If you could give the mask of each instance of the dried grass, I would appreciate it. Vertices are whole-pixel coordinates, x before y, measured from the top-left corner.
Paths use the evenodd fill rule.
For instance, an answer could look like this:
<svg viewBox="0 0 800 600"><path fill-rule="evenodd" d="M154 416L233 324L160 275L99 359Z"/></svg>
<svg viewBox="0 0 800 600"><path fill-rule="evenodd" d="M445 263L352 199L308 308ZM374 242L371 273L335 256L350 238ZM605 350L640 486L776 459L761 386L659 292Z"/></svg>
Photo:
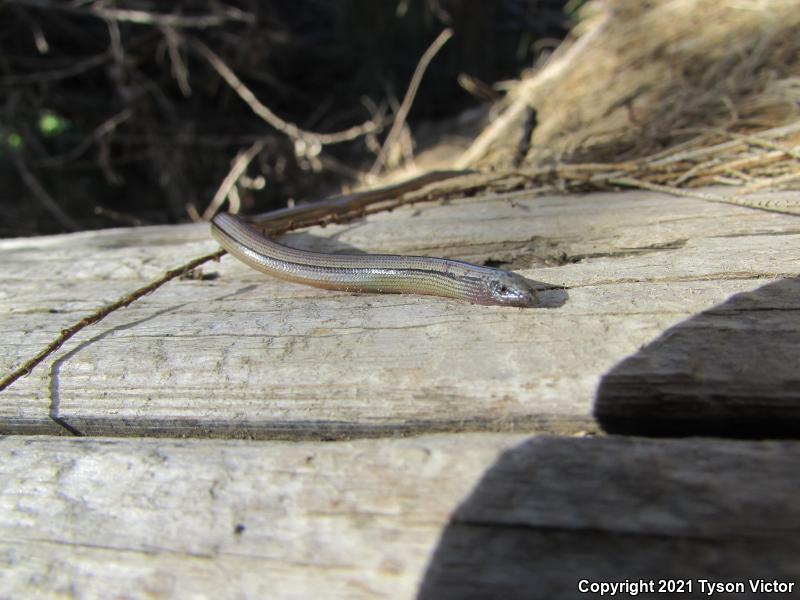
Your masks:
<svg viewBox="0 0 800 600"><path fill-rule="evenodd" d="M735 185L748 192L800 186L800 0L620 0L612 2L595 1L586 6L586 19L577 33L586 43L553 73L546 68L521 81L512 97L508 115L521 106L535 106L539 121L520 171L539 183L553 180L553 173L564 187L613 185L623 180L682 189L712 184ZM514 117L483 140L486 151L469 165L502 170L521 160L513 155L519 144L513 133L521 130L520 119ZM787 212L800 212L799 204Z"/></svg>

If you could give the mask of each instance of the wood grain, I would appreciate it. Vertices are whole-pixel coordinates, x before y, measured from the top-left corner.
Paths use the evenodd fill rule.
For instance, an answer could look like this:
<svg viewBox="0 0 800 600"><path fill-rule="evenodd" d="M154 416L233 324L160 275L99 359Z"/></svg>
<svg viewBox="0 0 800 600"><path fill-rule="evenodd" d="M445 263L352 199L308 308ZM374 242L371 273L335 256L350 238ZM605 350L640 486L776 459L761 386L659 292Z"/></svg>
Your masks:
<svg viewBox="0 0 800 600"><path fill-rule="evenodd" d="M205 279L175 282L76 336L50 361L4 392L0 404L0 433L65 432L57 420L84 434L328 439L430 431L513 430L565 433L596 429L594 397L604 375L678 324L731 298L799 273L800 229L793 217L642 192L543 197L517 193L420 206L369 217L365 222L286 236L289 243L312 249L430 254L504 266L547 285L568 287L543 292L545 308L526 310L474 306L436 298L335 293L272 280L228 258L204 268ZM34 353L59 329L185 260L214 249L205 227L188 226L122 230L0 242L0 258L6 266L0 286L0 333L5 341L0 368L9 369ZM774 386L793 385L785 371L778 371ZM761 397L751 394L742 401L762 408ZM738 316L729 326L742 327Z"/></svg>
<svg viewBox="0 0 800 600"><path fill-rule="evenodd" d="M644 435L717 435L758 438L781 437L800 438L800 361L797 354L800 347L800 278L789 278L765 285L753 291L736 294L725 302L669 329L634 355L627 358L603 376L597 395L595 414L605 431Z"/></svg>
<svg viewBox="0 0 800 600"><path fill-rule="evenodd" d="M130 439L75 439L9 436L0 441L0 597L127 597L414 598L421 589L420 598L575 598L579 579L619 581L641 577L705 578L716 581L762 578L797 581L800 520L795 481L800 464L800 444L785 442L735 442L707 439L660 441L624 438L524 438L518 435L465 433L412 438L334 442Z"/></svg>
<svg viewBox="0 0 800 600"><path fill-rule="evenodd" d="M727 596L739 598L764 598L770 595L752 592L748 581L759 579L792 583L796 594L800 581L799 542L800 516L793 480L800 464L800 443L748 443L706 439L657 441L632 438L613 437L583 440L534 438L505 452L485 475L458 510L444 532L428 568L419 598L577 598L579 581L598 582L653 581L656 587L643 597L707 597L700 582L744 582L746 592ZM658 593L658 581L666 579L691 581L691 593Z"/></svg>
<svg viewBox="0 0 800 600"><path fill-rule="evenodd" d="M0 597L23 598L63 595L75 597L334 598L412 598L429 556L452 509L503 450L517 442L520 437L472 435L460 441L437 437L403 440L369 440L352 443L306 443L203 440L23 438L6 437L0 443Z"/></svg>

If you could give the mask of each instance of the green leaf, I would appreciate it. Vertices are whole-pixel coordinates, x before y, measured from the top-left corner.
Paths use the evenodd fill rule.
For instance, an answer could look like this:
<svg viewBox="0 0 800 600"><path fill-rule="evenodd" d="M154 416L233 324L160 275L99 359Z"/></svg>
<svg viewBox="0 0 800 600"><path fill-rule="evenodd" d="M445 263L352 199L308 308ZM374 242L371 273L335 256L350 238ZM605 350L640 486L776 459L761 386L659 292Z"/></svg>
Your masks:
<svg viewBox="0 0 800 600"><path fill-rule="evenodd" d="M19 149L22 145L23 141L21 135L15 132L10 132L6 137L6 142L9 147L13 149Z"/></svg>
<svg viewBox="0 0 800 600"><path fill-rule="evenodd" d="M63 132L66 127L66 121L55 113L47 111L41 114L38 124L39 129L41 133L47 136L54 136Z"/></svg>

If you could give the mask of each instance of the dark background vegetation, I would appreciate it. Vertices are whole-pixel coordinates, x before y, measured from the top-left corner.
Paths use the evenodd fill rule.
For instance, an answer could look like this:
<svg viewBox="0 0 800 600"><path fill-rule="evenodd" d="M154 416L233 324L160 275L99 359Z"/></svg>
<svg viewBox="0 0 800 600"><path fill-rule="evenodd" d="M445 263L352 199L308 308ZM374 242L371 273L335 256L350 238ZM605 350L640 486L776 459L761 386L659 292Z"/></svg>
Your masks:
<svg viewBox="0 0 800 600"><path fill-rule="evenodd" d="M409 116L410 125L452 117L497 95L491 83L516 76L566 32L578 2L558 0L305 0L262 2L251 0L183 0L167 3L143 0L112 2L13 0L0 3L0 174L2 178L0 236L32 235L77 229L189 220L191 204L202 214L238 152L260 139L265 145L246 172L251 179L263 176L264 189L242 192L243 211L261 211L285 204L287 198L307 198L335 190L369 168L422 53L446 26L456 33L431 63ZM328 146L313 161L297 151L294 142L255 115L192 44L199 39L230 67L259 100L287 121L314 132L335 132L369 120L386 124L381 131L346 143ZM461 74L472 78L471 94L457 81Z"/></svg>

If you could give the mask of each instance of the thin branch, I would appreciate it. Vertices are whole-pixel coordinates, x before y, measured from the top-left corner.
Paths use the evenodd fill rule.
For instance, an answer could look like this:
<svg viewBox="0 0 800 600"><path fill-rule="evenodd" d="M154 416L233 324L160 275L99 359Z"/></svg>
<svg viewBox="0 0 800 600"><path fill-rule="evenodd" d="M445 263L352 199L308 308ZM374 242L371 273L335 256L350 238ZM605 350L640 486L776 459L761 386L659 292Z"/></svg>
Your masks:
<svg viewBox="0 0 800 600"><path fill-rule="evenodd" d="M95 205L94 210L94 215L103 216L114 221L121 223L125 226L141 227L147 225L152 225L153 223L131 214L124 213L99 205Z"/></svg>
<svg viewBox="0 0 800 600"><path fill-rule="evenodd" d="M62 166L66 163L78 158L94 144L116 129L121 124L127 120L134 114L130 108L126 108L107 119L93 130L92 133L83 140L70 151L61 155L41 159L35 162L35 166L42 166L47 167Z"/></svg>
<svg viewBox="0 0 800 600"><path fill-rule="evenodd" d="M800 180L800 171L779 176L765 179L745 186L738 190L737 189L737 194L744 195L755 191L759 191L768 188L777 188L786 184L796 182Z"/></svg>
<svg viewBox="0 0 800 600"><path fill-rule="evenodd" d="M800 215L800 204L796 204L784 198L772 198L756 199L740 198L674 187L669 185L657 184L630 177L620 177L607 180L610 184L665 193L675 196L693 198L711 202L729 204L749 208L792 215Z"/></svg>
<svg viewBox="0 0 800 600"><path fill-rule="evenodd" d="M17 13L31 30L34 39L34 43L40 55L48 54L49 50L49 44L40 23L29 15L28 11L23 8L16 9Z"/></svg>
<svg viewBox="0 0 800 600"><path fill-rule="evenodd" d="M20 151L12 150L10 153L14 165L23 181L45 210L51 214L59 223L63 227L69 231L76 231L80 229L80 225L67 214L63 210L29 169L20 155Z"/></svg>
<svg viewBox="0 0 800 600"><path fill-rule="evenodd" d="M197 28L201 29L218 26L233 21L251 23L255 22L255 16L233 7L227 6L221 11L216 14L202 15L186 15L163 13L157 13L140 10L122 9L108 7L92 3L86 8L81 7L61 2L52 2L48 0L5 0L9 4L16 4L40 9L57 10L78 14L95 16L106 20L144 25L180 28Z"/></svg>
<svg viewBox="0 0 800 600"><path fill-rule="evenodd" d="M209 205L204 212L202 216L202 220L209 221L218 211L235 186L237 182L253 159L260 153L264 146L264 142L260 140L252 144L247 150L239 152L233 161L231 169L222 182Z"/></svg>
<svg viewBox="0 0 800 600"><path fill-rule="evenodd" d="M396 143L403 128L425 72L434 57L453 34L453 30L449 28L442 31L423 54L415 69L403 100L398 110L392 127L378 155L369 172L370 175L376 175L382 171L386 158Z"/></svg>
<svg viewBox="0 0 800 600"><path fill-rule="evenodd" d="M27 360L18 368L0 380L0 391L4 390L16 380L26 375L48 356L59 348L68 340L81 330L100 321L113 312L129 305L143 296L151 293L172 279L178 277L204 263L218 258L225 254L225 250L219 250L213 253L195 259L175 269L168 271L157 279L118 300L99 309L95 312L65 329L41 351L31 358Z"/></svg>
<svg viewBox="0 0 800 600"><path fill-rule="evenodd" d="M218 26L230 21L235 21L251 23L255 22L255 16L229 6L222 14L189 16L159 13L153 13L145 11L106 8L102 7L98 8L93 7L91 12L102 18L107 19L138 24L180 28L205 28Z"/></svg>
<svg viewBox="0 0 800 600"><path fill-rule="evenodd" d="M221 59L209 47L199 40L193 39L191 44L209 63L214 69L249 107L258 116L275 129L283 133L295 142L297 148L301 146L306 149L306 153L311 154L310 148L320 148L324 145L335 144L350 141L367 134L378 131L381 125L372 120L339 132L323 134L309 131L302 129L295 124L282 119L270 109L258 100L255 95Z"/></svg>
<svg viewBox="0 0 800 600"><path fill-rule="evenodd" d="M322 201L275 210L265 213L251 216L249 220L272 235L281 233L292 228L315 225L331 221L347 220L360 214L369 205L394 199L437 182L458 177L477 174L477 172L468 170L444 170L428 172L412 179L383 187L350 194L335 196ZM461 193L474 188L459 188ZM385 208L390 211L396 205Z"/></svg>
<svg viewBox="0 0 800 600"><path fill-rule="evenodd" d="M110 58L110 53L106 52L85 59L73 62L67 67L47 71L43 71L22 75L10 75L0 78L0 85L5 86L18 85L32 83L42 83L55 81L69 78L75 76L102 65Z"/></svg>
<svg viewBox="0 0 800 600"><path fill-rule="evenodd" d="M171 73L176 81L183 96L187 97L191 96L191 89L189 83L188 70L181 54L180 44L183 40L181 35L172 27L160 27L161 31L167 44L167 48L171 66Z"/></svg>
<svg viewBox="0 0 800 600"><path fill-rule="evenodd" d="M681 152L676 152L672 148L659 153L658 158L650 157L647 162L654 166L661 166L687 160L692 160L708 156L718 156L727 151L736 149L749 143L748 136L739 137L735 139L710 146L702 146L698 148ZM760 141L776 139L800 132L800 121L794 121L789 124L760 131L758 135ZM730 133L720 131L721 134L731 137ZM785 153L790 154L790 149L782 149Z"/></svg>

